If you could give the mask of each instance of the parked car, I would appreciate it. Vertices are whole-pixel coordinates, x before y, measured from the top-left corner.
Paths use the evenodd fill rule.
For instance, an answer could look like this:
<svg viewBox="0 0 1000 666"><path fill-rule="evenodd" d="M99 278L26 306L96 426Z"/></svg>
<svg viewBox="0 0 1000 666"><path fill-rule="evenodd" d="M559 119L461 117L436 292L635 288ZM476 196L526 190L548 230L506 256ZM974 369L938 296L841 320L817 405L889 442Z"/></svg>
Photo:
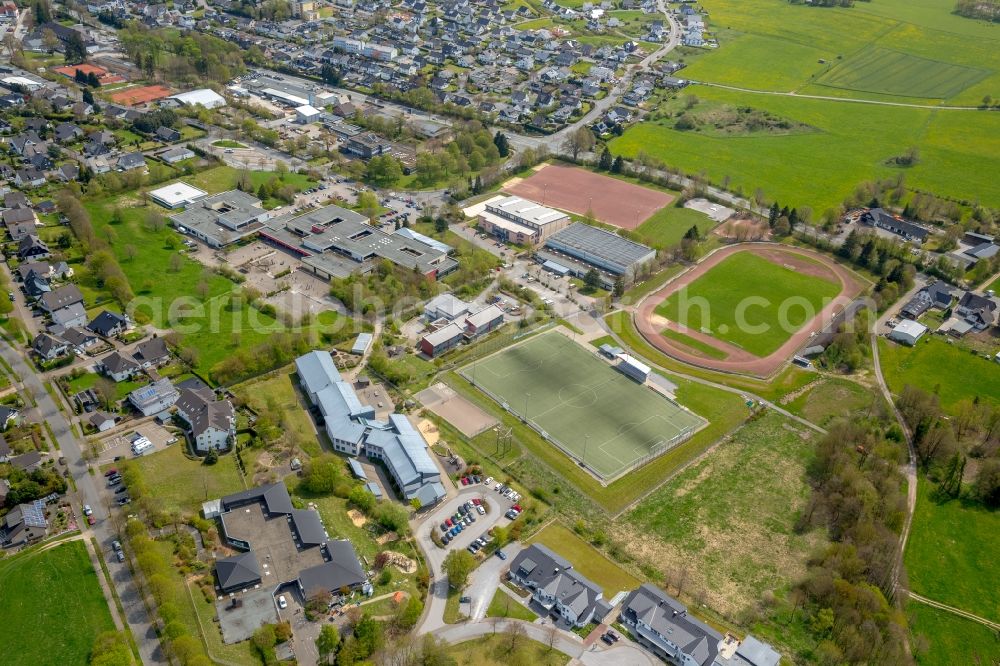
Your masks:
<svg viewBox="0 0 1000 666"><path fill-rule="evenodd" d="M461 602L459 603L468 603L471 601L470 597L466 596L462 596L459 601Z"/></svg>
<svg viewBox="0 0 1000 666"><path fill-rule="evenodd" d="M278 605L280 609L284 609L287 608L287 601L284 595L279 595L278 600Z"/></svg>
<svg viewBox="0 0 1000 666"><path fill-rule="evenodd" d="M485 515L486 513L485 509L481 506L477 506L476 508L479 514L481 515Z"/></svg>
<svg viewBox="0 0 1000 666"><path fill-rule="evenodd" d="M120 549L115 552L118 562L121 563L125 561L125 556L122 550L121 551Z"/></svg>
<svg viewBox="0 0 1000 666"><path fill-rule="evenodd" d="M127 504L131 501L129 496L125 495L116 500L119 506L123 506Z"/></svg>
<svg viewBox="0 0 1000 666"><path fill-rule="evenodd" d="M87 521L88 525L93 525L97 522L95 518L92 514L87 516Z"/></svg>
<svg viewBox="0 0 1000 666"><path fill-rule="evenodd" d="M92 510L89 504L84 504L82 509L83 515L88 517L92 515Z"/></svg>
<svg viewBox="0 0 1000 666"><path fill-rule="evenodd" d="M121 550L122 547L120 542L116 540L114 540L112 544L112 549L113 551L117 551Z"/></svg>
<svg viewBox="0 0 1000 666"><path fill-rule="evenodd" d="M610 637L608 633L604 633L601 637L602 641L609 645L613 645L614 644L614 640Z"/></svg>
<svg viewBox="0 0 1000 666"><path fill-rule="evenodd" d="M105 477L109 477L118 475L118 470L114 468L110 468L112 469L107 470L104 475Z"/></svg>
<svg viewBox="0 0 1000 666"><path fill-rule="evenodd" d="M507 556L504 551L498 549L495 553L497 557L501 559L502 560L506 560Z"/></svg>
<svg viewBox="0 0 1000 666"><path fill-rule="evenodd" d="M115 494L121 494L127 492L128 489L126 487L122 486L123 487L118 488L115 490Z"/></svg>

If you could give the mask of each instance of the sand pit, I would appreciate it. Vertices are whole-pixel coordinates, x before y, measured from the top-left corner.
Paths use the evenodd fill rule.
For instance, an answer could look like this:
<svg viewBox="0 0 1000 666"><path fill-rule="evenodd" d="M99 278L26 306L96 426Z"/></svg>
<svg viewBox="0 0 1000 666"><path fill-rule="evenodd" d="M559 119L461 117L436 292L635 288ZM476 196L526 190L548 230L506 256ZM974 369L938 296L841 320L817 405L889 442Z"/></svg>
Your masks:
<svg viewBox="0 0 1000 666"><path fill-rule="evenodd" d="M380 545L384 545L399 540L399 535L395 532L389 532L384 534L383 534L376 538L376 542Z"/></svg>
<svg viewBox="0 0 1000 666"><path fill-rule="evenodd" d="M674 198L667 193L575 167L556 165L544 165L537 172L519 181L510 181L502 188L507 192L552 207L582 215L592 212L598 221L627 229L634 229L660 209L672 202Z"/></svg>
<svg viewBox="0 0 1000 666"><path fill-rule="evenodd" d="M347 511L348 516L355 527L363 527L367 522L367 518L360 512L354 509L351 509Z"/></svg>
<svg viewBox="0 0 1000 666"><path fill-rule="evenodd" d="M430 421L426 419L422 419L418 425L418 429L424 437L430 447L437 444L440 439L440 434L438 428Z"/></svg>

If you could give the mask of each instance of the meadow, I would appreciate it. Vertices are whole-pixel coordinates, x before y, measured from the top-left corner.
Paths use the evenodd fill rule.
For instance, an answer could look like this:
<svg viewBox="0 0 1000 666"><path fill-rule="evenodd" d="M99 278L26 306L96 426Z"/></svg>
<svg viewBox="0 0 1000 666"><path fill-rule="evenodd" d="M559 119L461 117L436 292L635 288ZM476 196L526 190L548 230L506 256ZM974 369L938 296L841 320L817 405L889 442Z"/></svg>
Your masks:
<svg viewBox="0 0 1000 666"><path fill-rule="evenodd" d="M688 172L704 172L716 184L728 176L732 186L750 195L759 186L767 197L788 205L809 206L818 214L841 202L862 181L905 174L907 186L947 196L1000 206L1000 181L990 175L1000 171L1000 114L932 109L937 104L977 106L987 94L997 98L1000 86L1000 32L987 24L954 16L952 0L890 0L856 3L852 8L818 8L776 0L705 0L710 30L717 30L720 47L697 57L681 74L687 79L750 89L924 104L932 108L909 108L747 93L695 85L683 94L732 105L753 107L816 128L815 132L791 136L755 135L720 137L673 130L664 122L642 122L612 141L612 151L630 158L642 150ZM914 146L920 150L920 163L904 171L888 166L885 161Z"/></svg>
<svg viewBox="0 0 1000 666"><path fill-rule="evenodd" d="M925 597L1000 622L1000 570L996 565L996 553L1000 551L1000 512L987 510L980 505L960 500L952 500L939 504L932 495L934 485L923 478L918 486L918 499L905 555L905 562L911 590Z"/></svg>
<svg viewBox="0 0 1000 666"><path fill-rule="evenodd" d="M603 588L605 598L610 599L620 591L629 591L639 586L640 581L620 567L568 528L557 522L552 522L529 539L527 543L538 543L546 546L572 563L574 569L590 580Z"/></svg>
<svg viewBox="0 0 1000 666"><path fill-rule="evenodd" d="M1000 637L988 628L977 623L912 600L906 607L912 636L922 636L927 640L928 648L925 653L917 655L917 663L923 666L951 666L955 664L987 664L989 656L1000 653Z"/></svg>
<svg viewBox="0 0 1000 666"><path fill-rule="evenodd" d="M870 47L862 50L823 74L817 81L821 85L859 91L925 98L950 98L987 76L989 71L929 59L897 51L876 47Z"/></svg>
<svg viewBox="0 0 1000 666"><path fill-rule="evenodd" d="M799 395L784 405L790 411L820 426L826 426L835 419L850 416L867 411L876 401L881 402L873 390L849 380L836 377L829 377L820 381L813 387Z"/></svg>
<svg viewBox="0 0 1000 666"><path fill-rule="evenodd" d="M804 507L811 492L804 476L818 435L772 411L758 420L748 424L644 500L613 530L620 541L629 544L630 552L653 565L666 576L687 570L687 593L693 596L704 594L708 606L729 616L758 601L765 590L784 591L804 573L806 557L826 540L821 529L798 535L793 529L798 511Z"/></svg>
<svg viewBox="0 0 1000 666"><path fill-rule="evenodd" d="M3 663L7 666L34 666L38 664L87 664L95 638L102 632L114 630L114 623L83 541L75 540L44 550L36 548L0 561L0 608L0 639L3 645Z"/></svg>
<svg viewBox="0 0 1000 666"><path fill-rule="evenodd" d="M240 473L233 455L223 455L215 465L206 465L200 460L189 459L184 454L184 443L177 443L157 452L141 456L119 464L119 469L123 466L137 470L150 497L156 498L158 508L166 511L177 510L182 512L197 513L203 502L247 489L247 485ZM253 469L254 452L247 451L243 453L249 471Z"/></svg>
<svg viewBox="0 0 1000 666"><path fill-rule="evenodd" d="M316 430L308 411L308 405L303 402L296 391L295 382L294 366L288 366L264 378L252 380L232 387L232 392L260 415L266 415L271 422L279 426L286 440L295 444L311 456L318 456L322 451Z"/></svg>
<svg viewBox="0 0 1000 666"><path fill-rule="evenodd" d="M1000 172L1000 114L975 111L946 111L918 108L865 105L855 103L757 94L694 85L685 91L701 99L737 107L748 106L815 128L813 132L790 134L765 134L714 136L672 129L672 120L648 121L633 126L609 143L613 153L632 158L641 151L691 173L704 172L712 182L719 183L728 177L731 189L750 195L759 187L767 198L798 207L808 206L818 215L840 204L862 181L903 176L908 186L962 199L979 199L984 205L1000 206L1000 181L991 175ZM915 146L919 149L920 162L906 169L887 166L887 161ZM830 94L830 88L820 88L822 94Z"/></svg>
<svg viewBox="0 0 1000 666"><path fill-rule="evenodd" d="M927 334L913 347L896 344L883 338L879 339L880 360L882 369L892 393L899 394L907 384L912 385L937 394L944 410L953 410L961 400L979 398L995 402L1000 401L1000 369L995 362L984 359L959 346L949 344L941 337Z"/></svg>
<svg viewBox="0 0 1000 666"><path fill-rule="evenodd" d="M749 252L739 252L728 257L657 306L656 312L670 320L696 331L707 331L719 339L738 346L755 355L765 357L777 350L784 342L822 309L826 300L835 297L841 289L839 284L797 272ZM805 313L802 307L790 307L782 325L782 306L793 299L808 306ZM751 297L767 299L767 303L756 303L750 308L745 307ZM750 327L767 327L759 333L750 332Z"/></svg>
<svg viewBox="0 0 1000 666"><path fill-rule="evenodd" d="M512 664L532 664L532 666L562 666L571 661L567 655L536 641L524 638L520 639L515 650L510 650L511 640L503 633L495 635L488 635L475 640L450 645L445 652L457 666L508 666Z"/></svg>

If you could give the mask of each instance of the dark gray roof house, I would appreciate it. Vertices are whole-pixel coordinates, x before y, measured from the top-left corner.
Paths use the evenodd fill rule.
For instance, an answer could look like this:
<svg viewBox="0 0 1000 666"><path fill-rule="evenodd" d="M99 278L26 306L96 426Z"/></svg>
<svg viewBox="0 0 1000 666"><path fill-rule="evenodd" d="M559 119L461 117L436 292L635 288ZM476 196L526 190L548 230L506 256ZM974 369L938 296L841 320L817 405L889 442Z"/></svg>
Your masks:
<svg viewBox="0 0 1000 666"><path fill-rule="evenodd" d="M142 342L137 345L133 354L133 358L144 368L159 365L168 361L172 357L164 339L157 337Z"/></svg>
<svg viewBox="0 0 1000 666"><path fill-rule="evenodd" d="M93 332L103 337L110 337L118 335L127 330L130 323L127 316L104 310L91 321L87 324L87 328Z"/></svg>
<svg viewBox="0 0 1000 666"><path fill-rule="evenodd" d="M23 545L35 542L47 536L48 525L45 515L45 506L43 500L36 500L31 503L20 504L15 507L5 516L0 533L0 543L7 547Z"/></svg>
<svg viewBox="0 0 1000 666"><path fill-rule="evenodd" d="M40 240L39 237L33 234L29 234L20 239L18 246L18 256L21 260L47 258L51 253L45 242Z"/></svg>
<svg viewBox="0 0 1000 666"><path fill-rule="evenodd" d="M231 590L245 588L255 585L261 581L261 572L259 564L253 550L228 557L216 559L216 574L220 588L224 590Z"/></svg>
<svg viewBox="0 0 1000 666"><path fill-rule="evenodd" d="M49 313L77 303L82 304L83 300L82 294L76 285L70 284L61 287L43 295L39 299L39 304L42 309Z"/></svg>
<svg viewBox="0 0 1000 666"><path fill-rule="evenodd" d="M603 599L603 592L601 588L574 570L571 563L542 544L533 544L515 556L510 565L510 576L515 583L531 591L533 600L559 616L568 626L583 626L594 620L600 620L611 608Z"/></svg>

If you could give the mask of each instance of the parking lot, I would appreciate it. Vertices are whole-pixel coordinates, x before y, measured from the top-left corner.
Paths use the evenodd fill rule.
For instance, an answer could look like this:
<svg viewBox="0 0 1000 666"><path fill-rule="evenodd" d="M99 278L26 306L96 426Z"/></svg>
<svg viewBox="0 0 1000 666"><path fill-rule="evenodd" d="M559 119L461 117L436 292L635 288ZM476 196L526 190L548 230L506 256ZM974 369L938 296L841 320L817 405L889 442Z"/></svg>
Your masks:
<svg viewBox="0 0 1000 666"><path fill-rule="evenodd" d="M136 433L147 438L154 446L145 453L150 454L164 449L168 446L180 442L182 437L181 433L158 424L152 417L135 421L128 422L100 440L100 448L98 456L98 464L105 464L120 458L130 458L134 457L131 447L131 443Z"/></svg>

